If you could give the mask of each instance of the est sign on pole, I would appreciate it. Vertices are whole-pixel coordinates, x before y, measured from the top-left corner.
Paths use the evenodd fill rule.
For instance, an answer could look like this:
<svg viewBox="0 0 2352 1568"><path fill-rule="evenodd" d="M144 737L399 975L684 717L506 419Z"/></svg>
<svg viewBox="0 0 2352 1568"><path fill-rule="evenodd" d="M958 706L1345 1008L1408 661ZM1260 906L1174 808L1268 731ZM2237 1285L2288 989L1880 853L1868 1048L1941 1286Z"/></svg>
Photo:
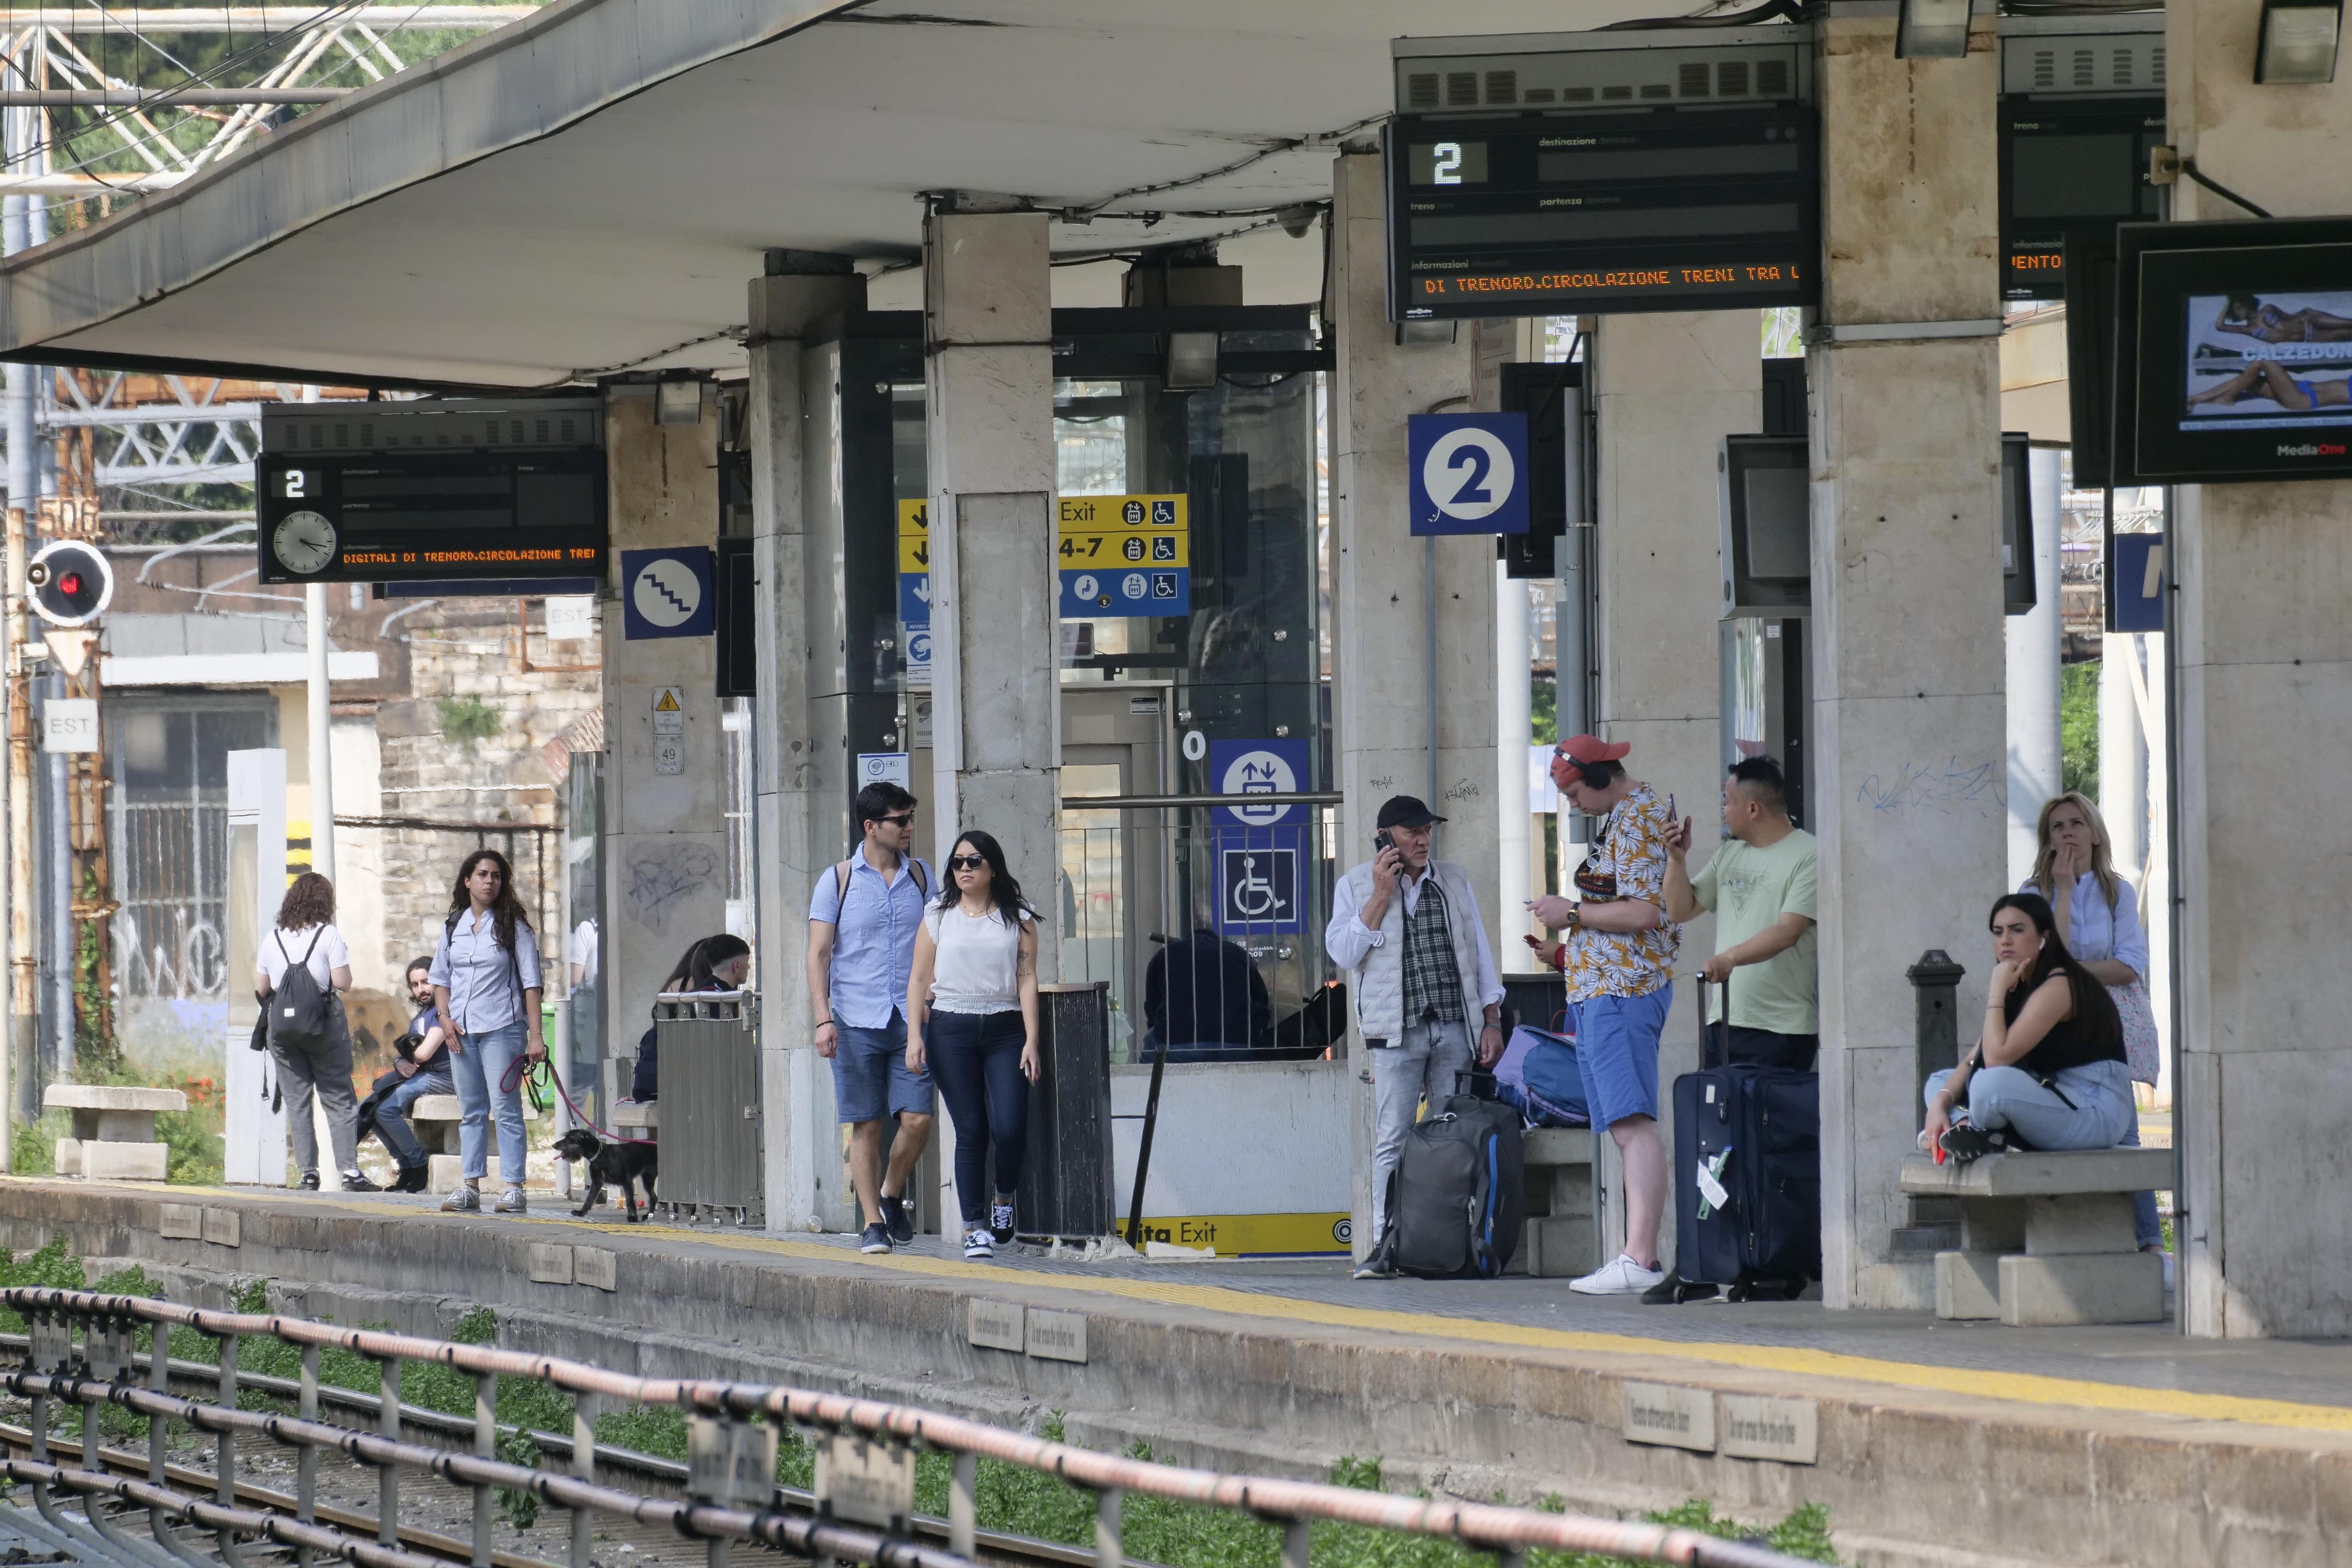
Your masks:
<svg viewBox="0 0 2352 1568"><path fill-rule="evenodd" d="M1529 528L1529 476L1528 424L1525 413L1418 414L1408 417L1410 531L1412 535L1526 533Z"/></svg>

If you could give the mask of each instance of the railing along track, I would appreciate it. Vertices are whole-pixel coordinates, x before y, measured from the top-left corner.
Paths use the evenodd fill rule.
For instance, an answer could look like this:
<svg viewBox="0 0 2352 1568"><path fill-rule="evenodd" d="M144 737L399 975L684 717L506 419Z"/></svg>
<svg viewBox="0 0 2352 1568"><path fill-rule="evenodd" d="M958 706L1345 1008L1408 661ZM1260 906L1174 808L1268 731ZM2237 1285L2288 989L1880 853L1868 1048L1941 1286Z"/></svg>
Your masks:
<svg viewBox="0 0 2352 1568"><path fill-rule="evenodd" d="M29 1320L26 1369L0 1375L0 1385L32 1401L31 1459L0 1461L0 1474L31 1482L45 1520L55 1525L51 1485L149 1507L158 1534L184 1562L210 1563L163 1531L165 1514L212 1529L226 1568L242 1568L240 1535L292 1545L303 1568L319 1551L365 1568L446 1568L397 1545L402 1479L433 1478L473 1493L472 1568L496 1568L489 1544L492 1491L503 1488L571 1511L570 1568L591 1568L592 1521L598 1515L667 1527L706 1544L709 1568L724 1568L735 1542L814 1558L824 1568L844 1558L887 1568L970 1568L977 1553L977 1464L982 1458L1056 1477L1096 1496L1094 1568L1125 1568L1120 1510L1127 1493L1247 1513L1280 1527L1280 1568L1308 1568L1314 1524L1337 1523L1441 1539L1496 1555L1499 1568L1523 1568L1529 1549L1592 1553L1696 1568L1796 1568L1796 1562L1758 1543L1678 1528L1185 1468L1105 1454L926 1410L803 1389L711 1380L644 1378L557 1358L268 1315L215 1311L151 1299L12 1287L0 1300ZM675 1408L688 1415L691 1447L687 1500L656 1499L599 1483L594 1408L612 1403ZM574 1397L570 1474L499 1460L494 1392L499 1376L534 1379ZM108 1404L150 1418L146 1481L47 1464L48 1401L58 1397L82 1407L85 1453L97 1453L99 1410ZM442 1365L473 1376L477 1398L470 1454L406 1442L399 1375L406 1361ZM375 1471L380 1493L374 1543L316 1524L316 1461L331 1451ZM302 1352L297 1416L236 1409L238 1340L267 1335ZM378 1362L383 1371L374 1433L320 1421L319 1353L331 1347ZM298 1516L235 1508L238 1436L260 1436L299 1455ZM774 1435L786 1426L820 1434L821 1512L812 1517L776 1507ZM948 1551L910 1540L915 1451L929 1447L952 1456ZM164 1486L167 1420L217 1438L214 1501L184 1499ZM174 1396L168 1330L187 1327L219 1342L215 1403ZM127 1381L139 1365L134 1329L153 1328L145 1387Z"/></svg>

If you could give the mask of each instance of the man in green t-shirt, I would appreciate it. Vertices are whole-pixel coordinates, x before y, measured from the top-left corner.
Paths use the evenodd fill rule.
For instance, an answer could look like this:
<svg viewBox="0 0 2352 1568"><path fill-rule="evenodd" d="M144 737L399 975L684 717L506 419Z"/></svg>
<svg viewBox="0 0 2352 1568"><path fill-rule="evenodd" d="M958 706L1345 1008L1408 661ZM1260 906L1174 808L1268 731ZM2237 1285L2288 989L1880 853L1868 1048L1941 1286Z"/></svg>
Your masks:
<svg viewBox="0 0 2352 1568"><path fill-rule="evenodd" d="M1745 758L1731 769L1724 789L1724 840L1697 874L1685 870L1692 823L1685 817L1670 839L1664 892L1668 920L1684 922L1705 910L1717 913L1718 951L1703 965L1706 981L1728 984L1729 1060L1812 1071L1819 1044L1816 915L1817 846L1814 837L1792 825L1787 809L1784 774L1771 758Z"/></svg>

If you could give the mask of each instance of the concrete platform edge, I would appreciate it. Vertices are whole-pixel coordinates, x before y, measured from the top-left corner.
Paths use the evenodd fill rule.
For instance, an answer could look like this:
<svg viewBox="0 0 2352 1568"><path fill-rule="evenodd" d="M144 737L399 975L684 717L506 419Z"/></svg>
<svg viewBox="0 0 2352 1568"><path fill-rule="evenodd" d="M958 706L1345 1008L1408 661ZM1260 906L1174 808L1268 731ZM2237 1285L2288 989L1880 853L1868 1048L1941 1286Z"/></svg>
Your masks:
<svg viewBox="0 0 2352 1568"><path fill-rule="evenodd" d="M1297 1476L1322 1474L1341 1455L1382 1458L1392 1481L1467 1497L1559 1495L1570 1507L1618 1513L1706 1496L1737 1518L1770 1520L1808 1500L1827 1503L1849 1557L1865 1564L2336 1564L2352 1561L2352 1417L2300 1427L1891 1386L1806 1370L1807 1352L1780 1366L1729 1366L1667 1346L1638 1352L1522 1346L1281 1319L1277 1298L1247 1316L1194 1306L1181 1274L1161 1301L1104 1294L1071 1276L953 1266L898 1273L860 1267L855 1256L779 1255L725 1238L536 1216L521 1222L448 1217L347 1198L288 1198L19 1179L0 1184L0 1238L21 1251L62 1230L84 1257L142 1264L189 1300L220 1300L236 1279L270 1279L281 1310L437 1334L476 1301L499 1312L504 1343L657 1376L684 1372L781 1381L897 1399L1024 1426L1061 1409L1074 1440L1108 1448L1141 1439L1168 1461ZM1633 1444L1622 1436L1627 1381L1818 1400L1818 1464L1802 1466ZM967 1344L964 1302L976 1295L1087 1313L1091 1358L1075 1364ZM613 1251L614 1286L534 1282L533 1249L583 1242ZM164 1200L237 1211L239 1247L162 1235Z"/></svg>

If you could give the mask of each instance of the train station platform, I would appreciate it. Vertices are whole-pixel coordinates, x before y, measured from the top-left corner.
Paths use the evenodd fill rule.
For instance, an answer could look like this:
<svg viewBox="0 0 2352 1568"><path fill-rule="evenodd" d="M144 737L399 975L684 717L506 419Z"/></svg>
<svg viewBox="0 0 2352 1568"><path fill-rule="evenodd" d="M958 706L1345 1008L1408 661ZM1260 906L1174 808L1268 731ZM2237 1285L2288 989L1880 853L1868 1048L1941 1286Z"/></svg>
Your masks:
<svg viewBox="0 0 2352 1568"><path fill-rule="evenodd" d="M21 1251L62 1231L99 1273L135 1261L178 1300L220 1303L237 1281L266 1278L283 1310L437 1334L475 1303L498 1310L503 1342L657 1375L730 1376L839 1389L1023 1426L1058 1410L1073 1439L1101 1447L1144 1442L1172 1461L1292 1475L1320 1474L1341 1457L1381 1458L1393 1481L1463 1496L1559 1497L1572 1507L1622 1511L1704 1496L1738 1517L1772 1518L1806 1500L1828 1504L1846 1559L1860 1563L2331 1563L2352 1510L2352 1348L2331 1342L2187 1341L2168 1326L2027 1331L1794 1302L1654 1307L1572 1296L1559 1280L1351 1282L1337 1262L1210 1263L1012 1255L970 1263L932 1237L887 1255L860 1255L853 1239L576 1219L544 1194L526 1217L446 1216L423 1197L276 1194L16 1178L0 1185L6 1243Z"/></svg>

